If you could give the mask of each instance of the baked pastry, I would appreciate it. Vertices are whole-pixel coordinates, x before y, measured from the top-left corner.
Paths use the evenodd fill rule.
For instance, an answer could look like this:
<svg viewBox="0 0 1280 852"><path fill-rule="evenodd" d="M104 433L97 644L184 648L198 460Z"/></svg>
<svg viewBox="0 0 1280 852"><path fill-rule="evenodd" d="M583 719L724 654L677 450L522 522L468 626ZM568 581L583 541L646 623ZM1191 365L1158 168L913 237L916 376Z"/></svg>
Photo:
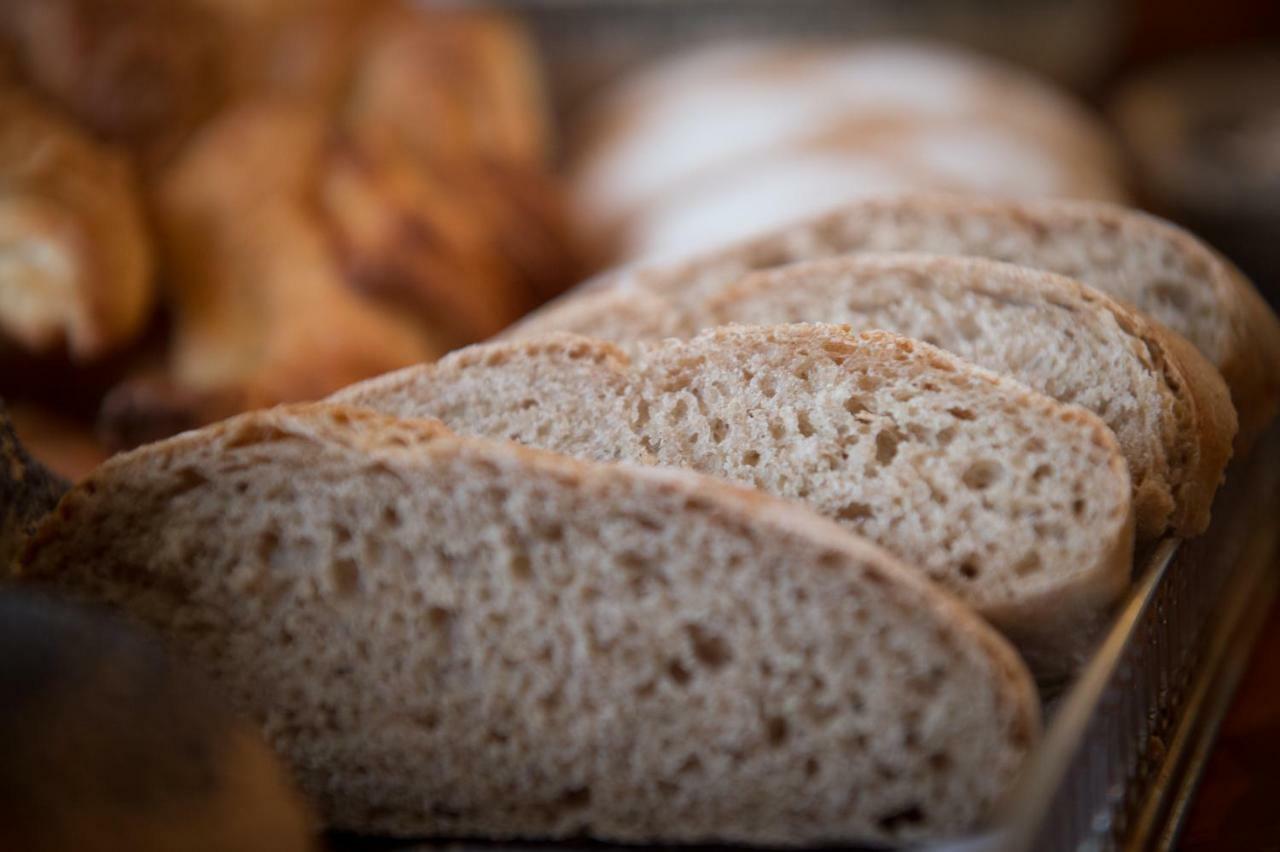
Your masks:
<svg viewBox="0 0 1280 852"><path fill-rule="evenodd" d="M779 844L909 840L955 835L975 828L1010 788L1038 734L1038 703L1027 672L1011 649L973 614L884 552L798 507L688 472L582 462L505 443L453 436L437 422L393 418L339 406L313 405L256 412L117 457L69 495L33 538L18 573L19 581L114 605L155 630L214 680L258 724L333 828L401 835L562 838L583 836L638 842L722 841Z"/></svg>
<svg viewBox="0 0 1280 852"><path fill-rule="evenodd" d="M136 338L147 320L153 303L152 252L132 171L120 152L92 140L23 90L0 83L0 334L29 351L43 354L64 352L79 362L96 359Z"/></svg>
<svg viewBox="0 0 1280 852"><path fill-rule="evenodd" d="M323 150L325 121L316 111L292 103L271 101L242 105L203 130L168 175L157 196L157 218L164 237L168 270L166 285L174 323L167 363L159 376L143 376L112 391L104 405L104 427L116 446L141 438L159 437L169 425L193 426L249 408L321 396L354 380L439 355L415 318L364 297L350 284L326 235L324 223L308 193Z"/></svg>
<svg viewBox="0 0 1280 852"><path fill-rule="evenodd" d="M580 262L559 188L547 172L547 135L529 47L509 20L499 16L413 9L400 2L356 4L335 0L314 6L282 1L253 10L225 0L206 0L242 42L246 61L239 84L248 92L203 127L156 181L155 218L164 244L174 325L167 365L132 377L105 398L101 419L114 447L129 447L253 407L320 397L347 384L490 336L576 278Z"/></svg>
<svg viewBox="0 0 1280 852"><path fill-rule="evenodd" d="M1112 433L1090 412L1049 399L923 343L880 331L855 335L840 326L812 324L712 330L689 341L663 341L638 348L632 360L610 344L564 334L518 343L482 345L342 391L332 400L406 417L437 417L456 431L519 442L586 458L685 468L726 478L800 501L891 551L978 610L1013 640L1036 673L1048 681L1078 663L1128 582L1132 543L1130 478Z"/></svg>
<svg viewBox="0 0 1280 852"><path fill-rule="evenodd" d="M36 90L53 100L95 134L136 151L145 167L162 164L203 120L209 117L229 94L230 80L221 55L226 46L218 20L188 0L7 0L0 9L0 34L7 36L16 56L18 69Z"/></svg>

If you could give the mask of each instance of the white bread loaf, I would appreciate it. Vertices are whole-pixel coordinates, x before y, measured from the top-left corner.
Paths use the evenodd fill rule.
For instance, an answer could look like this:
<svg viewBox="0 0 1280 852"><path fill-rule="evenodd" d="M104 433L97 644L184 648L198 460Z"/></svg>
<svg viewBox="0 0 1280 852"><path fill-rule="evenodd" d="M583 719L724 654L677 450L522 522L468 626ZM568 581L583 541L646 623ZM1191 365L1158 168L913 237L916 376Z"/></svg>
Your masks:
<svg viewBox="0 0 1280 852"><path fill-rule="evenodd" d="M211 675L262 728L334 828L393 834L548 838L578 836L645 842L725 841L779 844L905 840L952 835L974 828L1007 791L1038 731L1038 707L1028 675L1010 648L976 617L885 553L798 507L690 473L587 463L498 442L456 437L435 422L397 419L338 406L313 405L255 412L114 458L68 495L30 542L18 578L124 608Z"/></svg>
<svg viewBox="0 0 1280 852"><path fill-rule="evenodd" d="M726 243L886 190L927 190L1024 197L1126 198L1117 147L1100 120L1065 93L1021 69L964 49L922 41L874 40L837 45L771 40L757 43L712 43L670 55L625 76L589 102L571 130L569 169L580 209L596 238L616 243L623 258L672 258Z"/></svg>
<svg viewBox="0 0 1280 852"><path fill-rule="evenodd" d="M1186 231L1147 214L1107 204L1072 201L1005 201L939 196L900 196L867 200L822 217L677 265L632 267L601 279L591 292L563 299L511 329L507 337L530 337L557 329L601 337L617 325L613 317L620 308L632 316L678 312L715 294L747 274L791 263L853 253L910 251L985 257L1067 275L1137 308L1192 343L1223 374L1239 417L1236 451L1242 454L1275 414L1280 401L1280 322L1256 291L1230 263Z"/></svg>
<svg viewBox="0 0 1280 852"><path fill-rule="evenodd" d="M923 343L881 331L854 335L841 325L802 325L715 329L688 341L669 340L641 346L632 360L612 345L570 335L463 349L439 362L396 372L340 391L333 400L406 417L437 417L459 433L499 437L596 460L622 460L684 468L727 478L805 503L899 556L975 607L1014 640L1037 674L1047 679L1079 662L1099 622L1127 584L1132 538L1129 476L1113 435L1093 414L1046 397Z"/></svg>

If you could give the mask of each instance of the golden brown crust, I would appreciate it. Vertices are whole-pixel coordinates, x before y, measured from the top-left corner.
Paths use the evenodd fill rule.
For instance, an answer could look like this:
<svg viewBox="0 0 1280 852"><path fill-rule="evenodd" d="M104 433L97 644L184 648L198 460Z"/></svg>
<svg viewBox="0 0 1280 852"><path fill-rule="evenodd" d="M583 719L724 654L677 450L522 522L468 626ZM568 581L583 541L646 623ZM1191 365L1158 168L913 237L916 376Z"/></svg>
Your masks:
<svg viewBox="0 0 1280 852"><path fill-rule="evenodd" d="M192 3L167 0L9 0L0 11L0 23L14 43L19 67L34 87L60 104L98 136L126 145L139 154L146 165L157 165L172 155L193 129L216 109L227 93L226 67L219 61L224 44L217 20Z"/></svg>
<svg viewBox="0 0 1280 852"><path fill-rule="evenodd" d="M157 437L176 424L191 426L250 407L321 396L353 381L439 354L420 326L362 297L350 287L307 196L321 153L324 121L313 109L269 100L240 106L206 129L165 178L157 197L158 224L166 241L175 324L168 366L159 381L137 383L114 394L104 413L107 430L121 445L139 437Z"/></svg>
<svg viewBox="0 0 1280 852"><path fill-rule="evenodd" d="M1237 416L1228 387L1217 370L1185 339L1134 312L1128 312L1140 334L1159 358L1171 387L1177 389L1189 408L1190 433L1196 437L1184 451L1185 461L1180 483L1175 492L1175 511L1169 521L1173 533L1186 537L1202 534L1209 525L1212 504L1233 451L1233 440L1237 434Z"/></svg>

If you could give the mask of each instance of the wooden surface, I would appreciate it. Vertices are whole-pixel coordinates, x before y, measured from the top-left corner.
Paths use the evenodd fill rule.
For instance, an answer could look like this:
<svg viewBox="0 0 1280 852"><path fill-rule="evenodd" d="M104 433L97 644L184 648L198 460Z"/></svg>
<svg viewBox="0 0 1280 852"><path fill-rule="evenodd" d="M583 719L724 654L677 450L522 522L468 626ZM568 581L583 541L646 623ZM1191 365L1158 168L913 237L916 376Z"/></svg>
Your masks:
<svg viewBox="0 0 1280 852"><path fill-rule="evenodd" d="M1192 805L1177 848L1181 852L1280 852L1280 601L1273 608L1229 712L1223 722L1203 780Z"/></svg>

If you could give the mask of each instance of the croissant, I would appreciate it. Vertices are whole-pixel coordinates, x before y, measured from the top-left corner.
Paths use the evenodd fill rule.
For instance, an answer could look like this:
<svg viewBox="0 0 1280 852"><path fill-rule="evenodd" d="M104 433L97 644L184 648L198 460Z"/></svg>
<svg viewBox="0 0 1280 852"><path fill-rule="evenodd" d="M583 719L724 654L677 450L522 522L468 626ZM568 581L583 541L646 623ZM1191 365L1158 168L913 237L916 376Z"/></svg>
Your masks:
<svg viewBox="0 0 1280 852"><path fill-rule="evenodd" d="M75 361L92 360L132 340L145 324L153 302L152 249L144 223L133 173L120 152L90 139L31 96L12 86L0 86L0 331L13 344L34 353L53 353L63 346Z"/></svg>

